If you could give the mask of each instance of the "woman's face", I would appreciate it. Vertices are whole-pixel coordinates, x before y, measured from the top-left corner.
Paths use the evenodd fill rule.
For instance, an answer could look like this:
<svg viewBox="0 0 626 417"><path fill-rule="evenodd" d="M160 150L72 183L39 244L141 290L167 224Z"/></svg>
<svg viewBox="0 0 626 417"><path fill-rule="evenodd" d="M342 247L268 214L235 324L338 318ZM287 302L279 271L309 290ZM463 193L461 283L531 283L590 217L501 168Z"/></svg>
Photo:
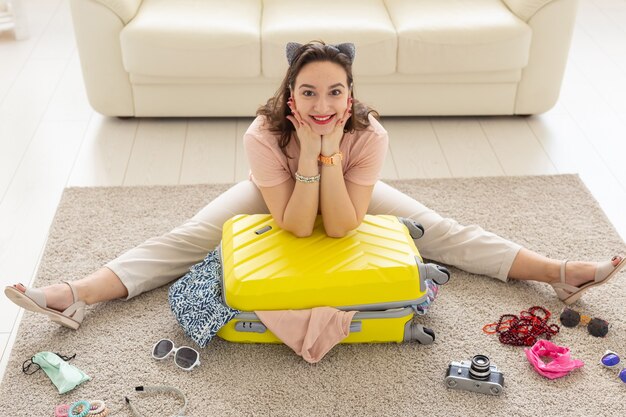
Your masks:
<svg viewBox="0 0 626 417"><path fill-rule="evenodd" d="M292 93L296 109L300 114L303 120L308 123L316 134L327 135L333 130L338 119L342 117L348 106L348 101L350 93L345 70L338 64L326 61L309 63L302 67L295 80L294 89Z"/></svg>

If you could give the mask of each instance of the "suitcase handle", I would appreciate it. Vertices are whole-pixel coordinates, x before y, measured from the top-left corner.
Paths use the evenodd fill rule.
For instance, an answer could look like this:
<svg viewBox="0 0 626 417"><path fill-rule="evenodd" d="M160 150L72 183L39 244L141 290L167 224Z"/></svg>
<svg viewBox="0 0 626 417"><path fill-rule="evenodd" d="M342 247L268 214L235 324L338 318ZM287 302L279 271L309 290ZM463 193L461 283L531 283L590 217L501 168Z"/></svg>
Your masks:
<svg viewBox="0 0 626 417"><path fill-rule="evenodd" d="M261 228L255 231L255 234L260 235L267 232L271 230L273 228L269 225L266 226Z"/></svg>
<svg viewBox="0 0 626 417"><path fill-rule="evenodd" d="M260 333L264 333L267 331L267 327L261 322L241 321L235 322L235 330L239 332Z"/></svg>
<svg viewBox="0 0 626 417"><path fill-rule="evenodd" d="M264 333L267 331L267 327L261 322L245 321L238 321L235 325L235 330L239 332L260 333ZM350 323L350 333L359 332L362 330L362 321L354 321Z"/></svg>

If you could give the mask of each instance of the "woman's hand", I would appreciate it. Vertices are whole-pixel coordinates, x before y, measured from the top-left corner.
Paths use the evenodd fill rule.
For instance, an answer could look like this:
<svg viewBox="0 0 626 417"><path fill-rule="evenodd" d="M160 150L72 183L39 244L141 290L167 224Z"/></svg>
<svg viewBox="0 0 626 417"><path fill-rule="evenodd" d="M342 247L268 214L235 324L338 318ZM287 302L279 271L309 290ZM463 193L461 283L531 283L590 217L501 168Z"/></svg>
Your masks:
<svg viewBox="0 0 626 417"><path fill-rule="evenodd" d="M348 105L342 117L337 120L333 129L330 133L322 137L321 154L328 156L338 151L339 149L339 145L343 136L345 126L352 112L352 98L348 98Z"/></svg>
<svg viewBox="0 0 626 417"><path fill-rule="evenodd" d="M292 114L287 116L287 118L293 125L296 130L297 136L300 142L301 154L316 160L321 151L322 137L314 132L308 122L303 119L295 107L295 102L290 98L288 101L288 105L291 110Z"/></svg>

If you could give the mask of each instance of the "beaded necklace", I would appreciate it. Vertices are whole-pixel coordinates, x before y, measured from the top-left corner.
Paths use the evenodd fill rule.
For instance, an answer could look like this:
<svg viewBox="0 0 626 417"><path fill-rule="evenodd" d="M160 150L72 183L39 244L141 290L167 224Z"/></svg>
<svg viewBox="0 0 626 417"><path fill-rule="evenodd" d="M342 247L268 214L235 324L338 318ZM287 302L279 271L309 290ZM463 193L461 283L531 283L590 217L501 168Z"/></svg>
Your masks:
<svg viewBox="0 0 626 417"><path fill-rule="evenodd" d="M560 331L560 327L555 324L547 324L551 315L550 311L545 308L538 306L534 306L520 312L519 317L512 314L505 314L501 316L497 322L488 324L483 327L483 331L488 334L497 334L501 343L516 346L533 346L540 336L545 336L545 339L549 340Z"/></svg>

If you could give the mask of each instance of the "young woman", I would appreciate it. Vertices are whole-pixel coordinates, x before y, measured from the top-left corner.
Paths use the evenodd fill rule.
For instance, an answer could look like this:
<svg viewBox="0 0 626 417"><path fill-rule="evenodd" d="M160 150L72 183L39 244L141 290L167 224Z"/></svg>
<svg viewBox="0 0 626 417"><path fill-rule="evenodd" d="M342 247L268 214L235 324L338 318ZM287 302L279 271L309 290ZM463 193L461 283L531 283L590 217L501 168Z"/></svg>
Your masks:
<svg viewBox="0 0 626 417"><path fill-rule="evenodd" d="M321 42L313 42L305 45L287 44L288 71L276 95L257 111L257 117L244 135L245 148L251 169L250 180L240 182L211 202L187 222L162 236L151 239L125 253L85 278L37 289L28 289L20 284L5 288L5 294L18 305L28 310L43 313L62 325L76 329L83 319L85 305L120 298L131 298L172 281L183 275L219 243L223 222L237 214L270 213L280 226L298 236L308 236L312 231L315 218L321 212L326 233L330 236L340 238L360 224L366 214L390 214L414 219L425 227L425 235L416 242L423 257L437 262L452 265L473 273L487 275L504 281L513 279L541 281L552 285L560 299L567 304L575 302L587 289L604 283L617 274L626 263L621 256L602 263L561 261L547 258L476 226L464 226L451 219L444 218L408 196L378 180L388 146L388 137L375 112L354 98L352 68L355 53L353 44L327 45Z"/></svg>

